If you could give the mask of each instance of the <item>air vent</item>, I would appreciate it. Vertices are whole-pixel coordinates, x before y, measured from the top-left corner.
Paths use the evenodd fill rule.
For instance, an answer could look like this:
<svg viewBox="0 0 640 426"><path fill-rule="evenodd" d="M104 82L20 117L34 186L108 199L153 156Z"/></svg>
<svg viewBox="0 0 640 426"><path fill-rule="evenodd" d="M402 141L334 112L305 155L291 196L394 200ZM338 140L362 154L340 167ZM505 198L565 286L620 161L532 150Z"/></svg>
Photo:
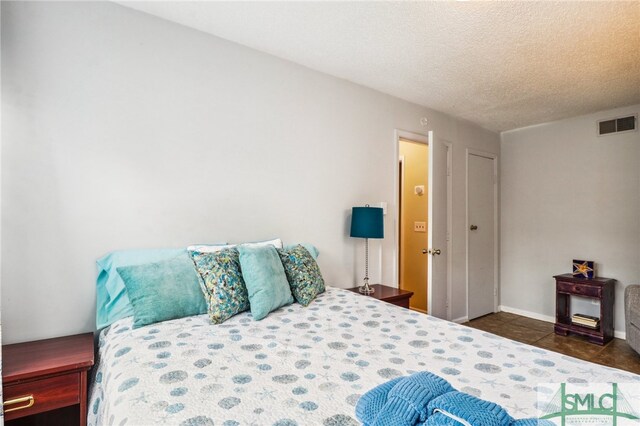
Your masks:
<svg viewBox="0 0 640 426"><path fill-rule="evenodd" d="M637 115L633 115L614 119L599 121L598 124L598 132L599 136L606 135L637 130Z"/></svg>

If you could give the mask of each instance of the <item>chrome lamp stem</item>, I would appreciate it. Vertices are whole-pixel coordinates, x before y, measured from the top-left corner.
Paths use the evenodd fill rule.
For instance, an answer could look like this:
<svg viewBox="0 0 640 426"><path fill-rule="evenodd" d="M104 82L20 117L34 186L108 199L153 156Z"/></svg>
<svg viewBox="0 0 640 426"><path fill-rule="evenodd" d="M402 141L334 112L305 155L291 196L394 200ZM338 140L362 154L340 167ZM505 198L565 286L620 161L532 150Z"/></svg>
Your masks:
<svg viewBox="0 0 640 426"><path fill-rule="evenodd" d="M368 268L368 238L365 238L365 270L364 285L359 287L359 289L360 293L365 294L373 294L375 291L375 289L369 285Z"/></svg>

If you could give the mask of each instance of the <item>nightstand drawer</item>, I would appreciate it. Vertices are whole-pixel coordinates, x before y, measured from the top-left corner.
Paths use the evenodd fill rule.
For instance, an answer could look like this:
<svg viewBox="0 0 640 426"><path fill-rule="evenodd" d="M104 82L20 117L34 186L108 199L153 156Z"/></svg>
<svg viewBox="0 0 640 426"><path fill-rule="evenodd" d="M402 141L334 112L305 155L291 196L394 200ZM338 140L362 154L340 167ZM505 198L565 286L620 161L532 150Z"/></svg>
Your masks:
<svg viewBox="0 0 640 426"><path fill-rule="evenodd" d="M3 390L5 420L9 420L43 412L80 403L80 373L76 372L69 374L61 375L28 382L5 386Z"/></svg>
<svg viewBox="0 0 640 426"><path fill-rule="evenodd" d="M374 293L367 295L367 297L371 297L400 307L409 308L410 304L410 299L413 295L413 292L378 284L374 284L370 286L375 290ZM345 289L358 294L362 294L359 287Z"/></svg>
<svg viewBox="0 0 640 426"><path fill-rule="evenodd" d="M402 297L404 298L400 298L392 300L387 300L388 303L408 309L410 306L410 297Z"/></svg>
<svg viewBox="0 0 640 426"><path fill-rule="evenodd" d="M599 298L601 297L602 288L600 287L583 284L567 282L563 282L559 281L557 284L557 291L563 293L567 293L580 296Z"/></svg>

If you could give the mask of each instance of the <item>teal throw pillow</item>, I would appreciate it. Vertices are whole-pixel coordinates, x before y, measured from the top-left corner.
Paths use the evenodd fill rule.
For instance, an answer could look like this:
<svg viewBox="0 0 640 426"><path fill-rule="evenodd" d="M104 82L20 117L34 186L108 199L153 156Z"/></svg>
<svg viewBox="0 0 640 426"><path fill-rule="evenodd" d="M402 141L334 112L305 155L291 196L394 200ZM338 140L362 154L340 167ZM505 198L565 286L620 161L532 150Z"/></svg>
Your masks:
<svg viewBox="0 0 640 426"><path fill-rule="evenodd" d="M282 263L275 247L271 246L256 247L240 245L238 249L242 273L248 292L251 312L255 320L260 320L264 318L271 312L281 307L293 303L293 298Z"/></svg>
<svg viewBox="0 0 640 426"><path fill-rule="evenodd" d="M297 302L307 307L317 295L325 291L325 284L319 268L312 254L302 245L298 245L292 248L279 249L277 250L285 270L286 275L292 292Z"/></svg>
<svg viewBox="0 0 640 426"><path fill-rule="evenodd" d="M122 267L116 269L123 281L132 306L134 319L133 328L138 328L142 326L162 321L206 313L206 303L199 286L198 276L189 257L185 254L168 260L152 263Z"/></svg>
<svg viewBox="0 0 640 426"><path fill-rule="evenodd" d="M200 283L208 306L208 312L211 322L215 324L220 324L235 315L249 309L249 298L240 268L239 255L237 248L228 248L215 252L209 252L189 251L201 279Z"/></svg>
<svg viewBox="0 0 640 426"><path fill-rule="evenodd" d="M168 249L146 249L120 250L109 253L96 261L98 269L96 303L96 324L98 331L119 319L135 315L127 293L126 288L117 268L165 261L186 253L186 249Z"/></svg>

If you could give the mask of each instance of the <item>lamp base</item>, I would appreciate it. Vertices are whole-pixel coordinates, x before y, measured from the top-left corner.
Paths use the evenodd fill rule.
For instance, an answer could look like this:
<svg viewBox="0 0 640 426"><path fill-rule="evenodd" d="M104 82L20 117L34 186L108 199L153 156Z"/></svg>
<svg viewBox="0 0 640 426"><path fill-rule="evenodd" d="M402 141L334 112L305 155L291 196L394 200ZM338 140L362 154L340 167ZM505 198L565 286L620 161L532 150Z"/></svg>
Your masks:
<svg viewBox="0 0 640 426"><path fill-rule="evenodd" d="M365 285L359 287L359 292L363 294L369 295L374 293L376 289L370 286L369 285L367 281L365 284Z"/></svg>

